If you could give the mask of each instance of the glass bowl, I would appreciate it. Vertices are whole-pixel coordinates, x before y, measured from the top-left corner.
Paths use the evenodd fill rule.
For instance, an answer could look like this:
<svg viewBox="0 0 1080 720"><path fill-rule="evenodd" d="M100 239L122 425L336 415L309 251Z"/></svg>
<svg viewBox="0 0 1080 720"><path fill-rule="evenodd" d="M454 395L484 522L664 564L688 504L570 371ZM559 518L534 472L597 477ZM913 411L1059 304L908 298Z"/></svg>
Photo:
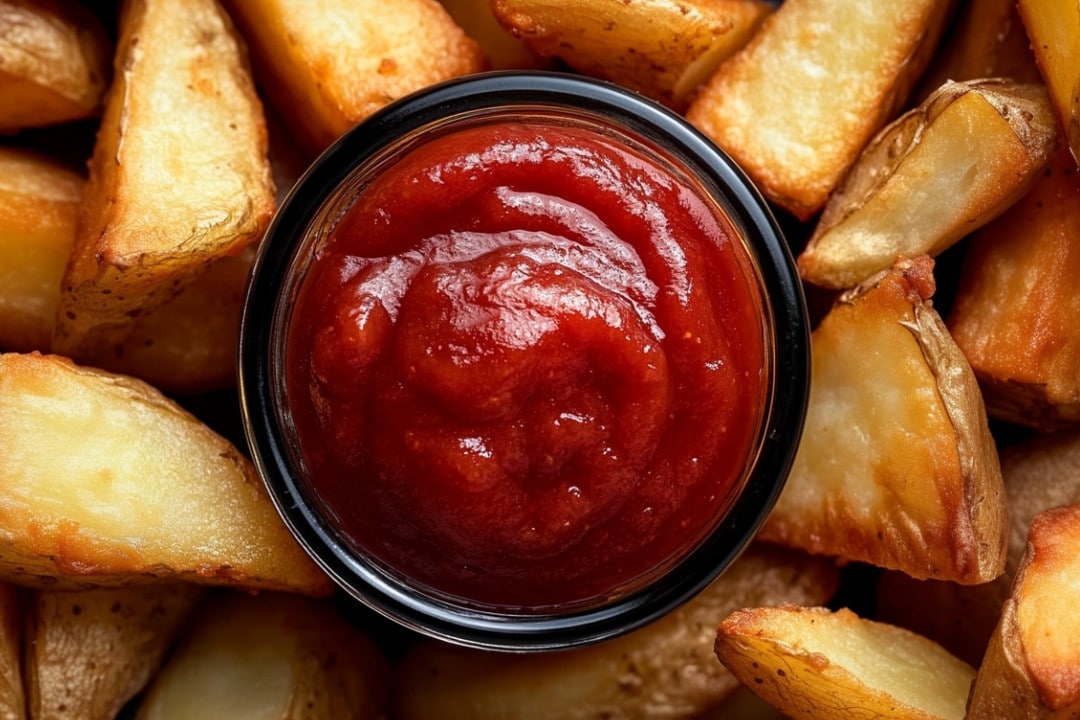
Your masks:
<svg viewBox="0 0 1080 720"><path fill-rule="evenodd" d="M733 161L681 117L621 87L572 75L532 72L483 74L441 84L397 101L348 132L312 165L283 202L260 248L248 289L239 346L239 385L245 429L253 459L281 516L303 547L348 595L406 627L453 643L511 651L551 650L596 642L639 628L691 598L730 565L750 542L784 487L802 430L808 393L809 345L805 301L789 250L768 206Z"/></svg>

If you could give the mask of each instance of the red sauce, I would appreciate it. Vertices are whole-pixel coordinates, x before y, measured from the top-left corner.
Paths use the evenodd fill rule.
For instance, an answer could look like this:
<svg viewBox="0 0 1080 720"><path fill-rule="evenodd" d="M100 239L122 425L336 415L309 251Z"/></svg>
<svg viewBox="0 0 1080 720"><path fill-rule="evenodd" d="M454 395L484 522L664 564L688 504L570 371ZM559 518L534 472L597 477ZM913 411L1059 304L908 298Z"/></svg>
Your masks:
<svg viewBox="0 0 1080 720"><path fill-rule="evenodd" d="M311 485L328 515L350 541L387 565L436 591L494 607L531 607L582 602L615 594L637 577L655 572L712 528L738 489L760 425L767 384L762 302L749 261L729 222L688 184L643 155L581 130L538 124L495 124L454 132L412 151L373 182L352 205L318 251L300 291L287 343L287 390Z"/></svg>

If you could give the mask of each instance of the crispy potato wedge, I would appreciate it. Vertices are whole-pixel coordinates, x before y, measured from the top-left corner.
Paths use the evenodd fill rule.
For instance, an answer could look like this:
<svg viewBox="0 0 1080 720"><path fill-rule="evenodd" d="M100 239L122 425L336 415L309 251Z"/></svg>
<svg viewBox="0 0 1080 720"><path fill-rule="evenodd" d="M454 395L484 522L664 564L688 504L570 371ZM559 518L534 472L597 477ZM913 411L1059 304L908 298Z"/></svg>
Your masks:
<svg viewBox="0 0 1080 720"><path fill-rule="evenodd" d="M1080 420L1080 297L1076 292L1076 278L1080 271L1080 175L1068 149L1061 147L1029 193L995 221L974 234L962 266L959 284L947 324L983 387L988 412L996 417L1046 432Z"/></svg>
<svg viewBox="0 0 1080 720"><path fill-rule="evenodd" d="M46 156L15 148L0 148L0 349L24 352L34 350L46 351L50 348L62 275L73 245L77 220L85 179L71 168Z"/></svg>
<svg viewBox="0 0 1080 720"><path fill-rule="evenodd" d="M927 254L937 256L961 238L1003 212L1027 191L1051 157L1057 135L1053 113L1042 85L1023 85L1005 80L992 79L962 83L948 82L916 109L904 114L875 137L827 204L805 249L797 259L802 278L818 285L838 289L851 287L891 265L898 258Z"/></svg>
<svg viewBox="0 0 1080 720"><path fill-rule="evenodd" d="M945 579L967 584L987 582L1003 572L1008 529L1004 491L997 452L975 377L931 303L935 288L931 260L924 256L898 265L841 297L812 335L812 378L805 430L787 486L761 532L763 538L825 554L904 571L914 577Z"/></svg>
<svg viewBox="0 0 1080 720"><path fill-rule="evenodd" d="M950 3L937 0L917 0L902 3L814 0L788 0L769 17L747 46L717 70L687 110L687 117L737 160L767 197L804 221L816 214L870 138L898 112L928 62L945 25Z"/></svg>
<svg viewBox="0 0 1080 720"><path fill-rule="evenodd" d="M237 449L144 382L77 365L61 356L0 354L0 503L0 577L26 585L55 588L77 588L129 584L154 578L178 579L255 588L287 589L316 594L330 593L331 582L309 559L283 525L249 461Z"/></svg>
<svg viewBox="0 0 1080 720"><path fill-rule="evenodd" d="M534 52L521 40L501 25L495 15L490 0L439 0L456 23L472 38L477 41L492 70L541 69L552 67L553 63Z"/></svg>
<svg viewBox="0 0 1080 720"><path fill-rule="evenodd" d="M96 141L73 253L64 275L53 350L80 359L124 340L139 315L166 302L194 280L210 261L237 253L260 238L274 209L274 191L267 153L267 128L248 68L244 46L217 0L133 0L124 4L116 64L116 74Z"/></svg>
<svg viewBox="0 0 1080 720"><path fill-rule="evenodd" d="M555 0L492 0L492 6L497 19L540 56L558 58L582 73L618 83L677 109L684 109L692 92L710 77L717 67L745 45L774 7L763 0Z"/></svg>
<svg viewBox="0 0 1080 720"><path fill-rule="evenodd" d="M1035 518L1031 525L1026 552L971 691L968 718L975 720L1009 718L1075 718L1080 710L1080 620L1075 611L1076 593L1080 580L1080 506L1074 505L1045 511Z"/></svg>
<svg viewBox="0 0 1080 720"><path fill-rule="evenodd" d="M852 720L856 718L901 718L905 720L962 719L974 669L931 641L902 628L861 618L847 608L832 612L824 607L752 608L732 613L721 622L716 642L716 653L725 666L754 692L795 720Z"/></svg>
<svg viewBox="0 0 1080 720"><path fill-rule="evenodd" d="M162 305L139 316L122 343L98 348L83 357L84 363L107 370L140 378L166 393L183 396L236 387L236 351L245 289L253 258L253 247L236 256L213 260L193 283Z"/></svg>
<svg viewBox="0 0 1080 720"><path fill-rule="evenodd" d="M26 671L30 716L36 720L113 720L129 700L144 688L158 668L180 629L206 591L201 586L179 583L156 583L134 587L66 592L44 590L35 592L26 610L27 663Z"/></svg>
<svg viewBox="0 0 1080 720"><path fill-rule="evenodd" d="M6 583L0 583L0 720L21 720L27 717L22 664L23 648L23 599L17 586Z"/></svg>
<svg viewBox="0 0 1080 720"><path fill-rule="evenodd" d="M0 105L0 132L49 125L98 115L110 77L110 65L113 49L111 40L98 18L81 4L72 0L0 0L0 95L4 100Z"/></svg>
<svg viewBox="0 0 1080 720"><path fill-rule="evenodd" d="M830 562L762 544L753 546L715 582L690 602L650 625L622 637L572 651L509 656L454 647L435 641L424 641L413 647L400 665L392 703L393 717L403 720L438 717L444 720L497 718L508 720L621 718L625 720L695 718L727 697L738 684L717 662L712 650L717 620L737 608L752 605L773 605L786 602L818 604L813 598L832 597L837 585L837 570Z"/></svg>
<svg viewBox="0 0 1080 720"><path fill-rule="evenodd" d="M938 642L960 658L974 665L978 665L996 626L1025 550L1031 522L1039 513L1052 508L1080 503L1080 432L1073 430L1032 438L1005 448L1000 455L1011 527L1005 572L992 582L975 586L962 586L951 582L915 580L899 572L887 572L882 575L877 594L877 619L903 626Z"/></svg>
<svg viewBox="0 0 1080 720"><path fill-rule="evenodd" d="M920 90L915 93L919 103L948 81L966 81L987 78L1006 78L1023 83L1040 83L1041 78L1025 29L1017 10L1016 0L966 0L946 36L941 42L933 61L919 84Z"/></svg>
<svg viewBox="0 0 1080 720"><path fill-rule="evenodd" d="M256 596L224 592L210 597L192 622L184 638L139 705L137 720L178 720L190 718L244 718L250 720L374 720L384 718L390 675L389 663L363 631L346 621L329 603L269 592Z"/></svg>
<svg viewBox="0 0 1080 720"><path fill-rule="evenodd" d="M437 0L346 0L224 0L227 7L246 38L265 94L299 141L313 156L331 144L338 136L392 100L434 83L485 69L486 63L479 45L460 28Z"/></svg>
<svg viewBox="0 0 1080 720"><path fill-rule="evenodd" d="M1031 46L1055 108L1074 158L1080 163L1080 6L1073 0L1018 0L1018 9L1030 40Z"/></svg>

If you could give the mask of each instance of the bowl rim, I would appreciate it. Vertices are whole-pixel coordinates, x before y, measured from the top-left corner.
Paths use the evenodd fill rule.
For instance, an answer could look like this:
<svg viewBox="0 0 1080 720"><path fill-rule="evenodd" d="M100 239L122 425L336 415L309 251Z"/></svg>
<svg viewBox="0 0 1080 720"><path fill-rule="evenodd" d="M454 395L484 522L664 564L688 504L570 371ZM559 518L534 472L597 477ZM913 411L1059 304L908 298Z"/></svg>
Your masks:
<svg viewBox="0 0 1080 720"><path fill-rule="evenodd" d="M791 469L805 419L810 377L809 323L803 290L791 252L769 205L737 163L680 115L624 87L586 77L553 71L498 71L467 76L425 88L385 107L344 134L316 159L285 196L258 249L244 299L237 355L237 381L244 433L252 459L282 520L314 561L349 595L377 613L420 633L460 645L511 651L551 650L594 643L632 631L670 612L705 588L745 550L779 497ZM608 605L566 614L512 615L459 606L421 595L375 571L353 553L305 497L306 493L290 462L284 433L277 423L271 350L275 325L283 310L280 305L283 276L298 242L325 201L352 171L394 138L453 116L509 106L567 107L606 119L648 138L663 137L662 147L696 173L705 185L722 193L721 204L755 256L764 297L772 312L773 344L772 410L764 420L759 457L743 489L717 527L660 581Z"/></svg>

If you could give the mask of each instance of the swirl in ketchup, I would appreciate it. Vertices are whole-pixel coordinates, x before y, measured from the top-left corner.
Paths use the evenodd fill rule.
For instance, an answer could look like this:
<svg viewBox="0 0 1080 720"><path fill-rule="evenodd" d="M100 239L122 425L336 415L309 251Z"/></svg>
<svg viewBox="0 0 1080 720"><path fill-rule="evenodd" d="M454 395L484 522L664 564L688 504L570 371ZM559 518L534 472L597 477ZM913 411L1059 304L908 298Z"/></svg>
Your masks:
<svg viewBox="0 0 1080 720"><path fill-rule="evenodd" d="M769 379L764 304L747 251L723 213L687 180L637 149L587 130L525 120L484 124L452 132L413 149L364 188L316 252L297 298L287 342L287 390L311 488L324 512L349 541L387 567L434 591L485 607L538 609L615 598L687 552L714 527L743 482L758 440Z"/></svg>

